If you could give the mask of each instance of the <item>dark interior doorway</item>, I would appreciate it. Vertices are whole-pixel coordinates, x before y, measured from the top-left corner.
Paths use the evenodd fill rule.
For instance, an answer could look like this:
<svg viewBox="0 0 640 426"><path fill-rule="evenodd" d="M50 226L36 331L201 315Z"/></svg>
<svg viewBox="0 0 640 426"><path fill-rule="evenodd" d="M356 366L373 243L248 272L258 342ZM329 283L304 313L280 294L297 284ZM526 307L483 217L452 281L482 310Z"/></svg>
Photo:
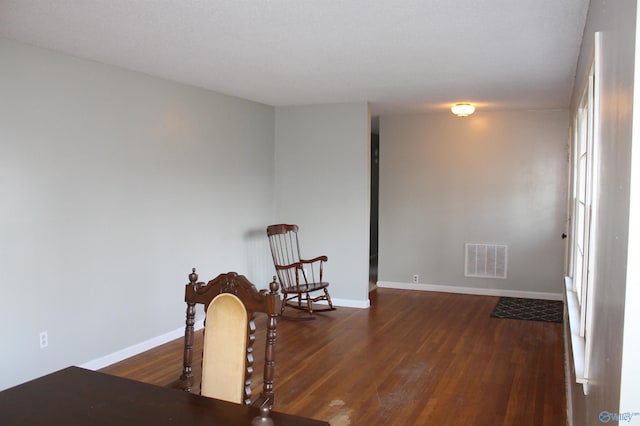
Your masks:
<svg viewBox="0 0 640 426"><path fill-rule="evenodd" d="M370 290L374 289L378 280L378 230L379 210L378 206L379 200L379 133L371 133L371 180L370 211L370 250L369 285Z"/></svg>

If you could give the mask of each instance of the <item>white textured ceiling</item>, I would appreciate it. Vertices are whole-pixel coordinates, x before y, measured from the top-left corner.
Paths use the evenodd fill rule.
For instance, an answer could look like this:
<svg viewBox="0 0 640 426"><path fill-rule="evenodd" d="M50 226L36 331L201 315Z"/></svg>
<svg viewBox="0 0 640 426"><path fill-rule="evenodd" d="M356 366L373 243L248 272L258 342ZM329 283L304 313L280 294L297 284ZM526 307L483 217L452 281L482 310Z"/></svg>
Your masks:
<svg viewBox="0 0 640 426"><path fill-rule="evenodd" d="M369 101L375 114L440 110L457 101L471 101L486 109L560 108L569 106L576 65L589 0L208 0L0 0L0 36L19 41L272 105L293 105Z"/></svg>

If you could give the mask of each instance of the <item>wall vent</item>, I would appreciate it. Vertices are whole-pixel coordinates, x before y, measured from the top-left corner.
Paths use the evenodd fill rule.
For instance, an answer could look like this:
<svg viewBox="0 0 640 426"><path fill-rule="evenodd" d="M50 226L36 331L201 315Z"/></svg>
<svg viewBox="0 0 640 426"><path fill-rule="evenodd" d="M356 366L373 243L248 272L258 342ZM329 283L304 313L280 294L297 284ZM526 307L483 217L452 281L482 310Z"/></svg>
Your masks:
<svg viewBox="0 0 640 426"><path fill-rule="evenodd" d="M465 243L465 277L495 278L502 279L507 279L507 246L503 245L480 243Z"/></svg>

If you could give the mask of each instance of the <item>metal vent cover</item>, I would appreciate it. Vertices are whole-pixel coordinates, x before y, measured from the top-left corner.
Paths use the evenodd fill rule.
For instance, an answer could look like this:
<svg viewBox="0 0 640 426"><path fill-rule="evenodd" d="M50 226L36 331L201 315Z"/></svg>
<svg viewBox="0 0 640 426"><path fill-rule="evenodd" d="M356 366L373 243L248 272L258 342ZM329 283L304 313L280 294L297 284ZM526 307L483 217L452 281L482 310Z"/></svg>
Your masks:
<svg viewBox="0 0 640 426"><path fill-rule="evenodd" d="M507 245L480 243L465 243L465 277L494 278L503 279L507 279L507 253L508 249Z"/></svg>

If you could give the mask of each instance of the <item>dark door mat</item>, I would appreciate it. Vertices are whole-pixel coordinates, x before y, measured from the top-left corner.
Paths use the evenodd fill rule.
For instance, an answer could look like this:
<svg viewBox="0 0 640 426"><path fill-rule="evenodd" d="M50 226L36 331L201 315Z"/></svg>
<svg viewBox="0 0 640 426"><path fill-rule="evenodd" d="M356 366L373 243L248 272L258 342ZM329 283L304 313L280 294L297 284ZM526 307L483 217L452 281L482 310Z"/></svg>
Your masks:
<svg viewBox="0 0 640 426"><path fill-rule="evenodd" d="M501 297L490 316L495 318L527 320L562 323L563 321L563 302L556 300L547 300L520 298Z"/></svg>

